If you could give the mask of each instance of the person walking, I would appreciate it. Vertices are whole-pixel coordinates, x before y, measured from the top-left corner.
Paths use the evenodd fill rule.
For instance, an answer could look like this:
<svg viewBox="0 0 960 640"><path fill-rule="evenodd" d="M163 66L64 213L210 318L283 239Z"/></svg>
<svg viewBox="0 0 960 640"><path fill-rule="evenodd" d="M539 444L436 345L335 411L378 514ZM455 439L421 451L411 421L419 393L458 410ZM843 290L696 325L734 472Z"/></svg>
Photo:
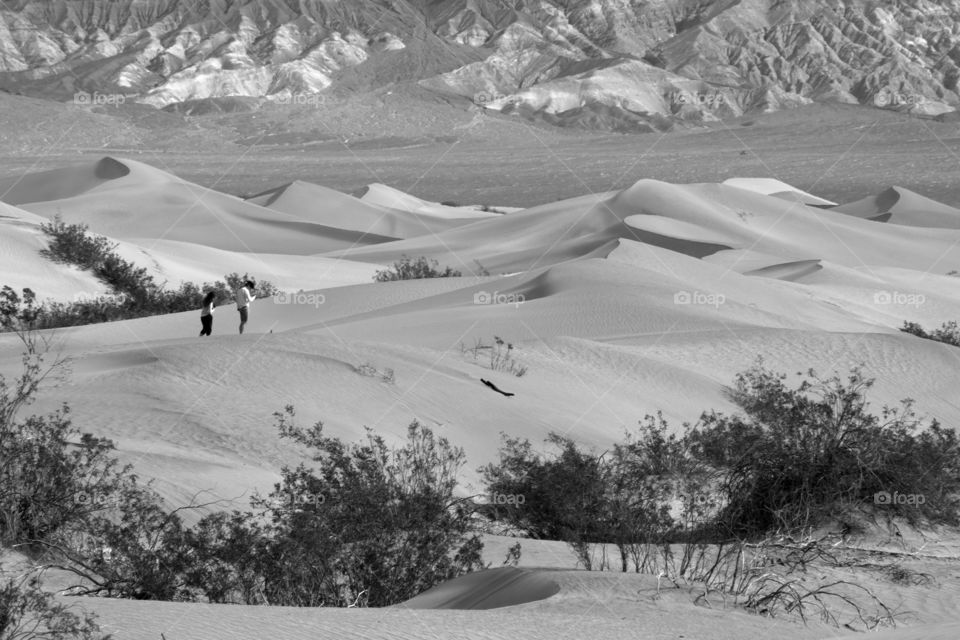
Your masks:
<svg viewBox="0 0 960 640"><path fill-rule="evenodd" d="M244 284L236 293L236 301L237 307L240 317L239 333L243 334L245 325L248 320L248 310L249 306L256 297L253 293L255 286L254 282L247 280Z"/></svg>
<svg viewBox="0 0 960 640"><path fill-rule="evenodd" d="M214 310L214 302L216 295L214 291L209 291L204 297L202 302L201 319L202 328L200 333L200 337L211 335L212 331L213 316Z"/></svg>

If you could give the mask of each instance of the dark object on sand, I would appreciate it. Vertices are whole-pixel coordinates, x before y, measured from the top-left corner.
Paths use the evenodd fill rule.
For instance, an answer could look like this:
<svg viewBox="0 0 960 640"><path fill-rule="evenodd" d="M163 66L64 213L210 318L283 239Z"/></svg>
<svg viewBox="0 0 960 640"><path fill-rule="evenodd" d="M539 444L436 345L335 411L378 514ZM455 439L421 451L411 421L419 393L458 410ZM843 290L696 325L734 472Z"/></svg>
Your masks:
<svg viewBox="0 0 960 640"><path fill-rule="evenodd" d="M493 383L485 379L481 379L481 382L495 391L507 397L513 396L516 394L509 392L505 392L496 387Z"/></svg>

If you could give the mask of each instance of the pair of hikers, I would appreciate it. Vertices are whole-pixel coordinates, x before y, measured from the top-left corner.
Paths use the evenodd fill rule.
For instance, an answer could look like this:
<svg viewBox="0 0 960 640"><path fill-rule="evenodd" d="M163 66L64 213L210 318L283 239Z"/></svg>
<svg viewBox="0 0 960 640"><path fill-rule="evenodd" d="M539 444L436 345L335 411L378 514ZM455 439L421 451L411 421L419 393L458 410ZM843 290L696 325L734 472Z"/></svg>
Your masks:
<svg viewBox="0 0 960 640"><path fill-rule="evenodd" d="M248 320L248 309L250 304L255 298L253 292L255 287L255 283L248 280L236 291L235 298L240 317L239 334L243 333L244 327ZM214 303L216 296L215 291L209 291L202 300L201 322L202 326L200 336L209 336L212 332L212 328L214 308Z"/></svg>

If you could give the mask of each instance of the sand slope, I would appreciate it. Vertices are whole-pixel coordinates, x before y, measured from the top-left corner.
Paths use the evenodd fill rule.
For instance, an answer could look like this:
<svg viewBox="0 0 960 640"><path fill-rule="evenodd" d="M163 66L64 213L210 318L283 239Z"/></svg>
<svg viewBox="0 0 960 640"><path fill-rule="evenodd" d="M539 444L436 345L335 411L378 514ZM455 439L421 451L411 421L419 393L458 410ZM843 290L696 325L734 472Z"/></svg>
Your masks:
<svg viewBox="0 0 960 640"><path fill-rule="evenodd" d="M125 175L96 185L78 194L53 200L37 201L42 193L32 194L23 208L48 218L58 215L67 223L87 223L93 232L119 239L177 240L232 251L304 255L370 243L383 242L389 238L348 229L331 227L303 217L261 207L234 197L187 182L161 170L139 162L115 159L130 171Z"/></svg>
<svg viewBox="0 0 960 640"><path fill-rule="evenodd" d="M357 198L322 186L301 181L297 181L251 197L246 201L330 227L395 239L426 235L468 224L472 221L469 217L455 218L447 216L425 215L415 212Z"/></svg>
<svg viewBox="0 0 960 640"><path fill-rule="evenodd" d="M68 198L80 195L111 180L123 178L130 173L129 167L123 163L110 157L106 157L95 163L85 163L74 166L0 179L0 201L15 205Z"/></svg>
<svg viewBox="0 0 960 640"><path fill-rule="evenodd" d="M928 271L942 264L960 264L960 232L952 230L892 227L734 187L714 184L675 185L653 180L642 180L624 191L583 197L537 207L441 233L390 244L332 252L329 256L384 263L395 252L429 256L454 267L478 259L491 271L517 271L579 257L595 251L601 256L612 241L624 237L702 258L729 249L749 250L779 256L783 261L823 259L850 266L889 265Z"/></svg>
<svg viewBox="0 0 960 640"><path fill-rule="evenodd" d="M168 639L197 640L223 636L240 639L273 637L294 640L303 638L370 639L458 638L506 640L520 638L538 639L631 638L672 639L679 637L730 640L777 637L811 639L825 636L829 631L815 625L811 630L795 623L693 605L687 593L666 591L656 599L656 577L633 574L624 575L567 571L535 572L533 577L557 582L560 592L544 600L486 611L388 608L380 609L323 609L146 602L97 599L70 599L72 603L99 614L104 630L132 640L156 640L161 632Z"/></svg>
<svg viewBox="0 0 960 640"><path fill-rule="evenodd" d="M462 609L475 610L492 609L523 604L551 597L560 591L560 585L542 573L511 567L502 567L476 572L445 582L402 603L396 607L407 609Z"/></svg>
<svg viewBox="0 0 960 640"><path fill-rule="evenodd" d="M814 206L836 206L836 203L798 189L784 182L771 178L732 178L724 180L722 184L766 195L770 195L792 201Z"/></svg>
<svg viewBox="0 0 960 640"><path fill-rule="evenodd" d="M30 288L42 299L50 297L62 300L72 300L79 294L91 294L105 293L106 287L90 274L69 266L54 263L40 255L40 251L47 247L46 237L38 228L46 219L17 208L0 202L0 272L3 276L0 286L11 286L19 293L22 288Z"/></svg>
<svg viewBox="0 0 960 640"><path fill-rule="evenodd" d="M856 217L872 219L883 222L889 222L899 225L953 229L960 229L960 210L938 202L902 187L893 186L875 195L853 202L834 207L832 210Z"/></svg>
<svg viewBox="0 0 960 640"><path fill-rule="evenodd" d="M493 217L501 214L483 210L474 206L450 206L421 199L384 184L374 183L365 187L357 196L363 201L394 209L406 211L423 215L445 218L482 218Z"/></svg>

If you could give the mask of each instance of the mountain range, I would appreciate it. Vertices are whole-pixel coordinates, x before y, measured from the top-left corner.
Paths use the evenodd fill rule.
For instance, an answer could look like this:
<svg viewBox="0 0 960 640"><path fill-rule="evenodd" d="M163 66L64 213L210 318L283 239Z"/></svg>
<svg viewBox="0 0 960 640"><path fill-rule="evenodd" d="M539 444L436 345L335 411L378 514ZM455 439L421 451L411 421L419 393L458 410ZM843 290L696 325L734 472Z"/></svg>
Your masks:
<svg viewBox="0 0 960 640"><path fill-rule="evenodd" d="M958 33L960 0L51 0L9 0L0 5L0 87L5 91L95 106L114 100L132 101L194 114L209 109L253 109L266 100L278 103L310 102L413 84L462 102L464 107L491 109L557 125L632 131L666 130L680 123L699 123L816 102L858 103L938 118L960 105Z"/></svg>

